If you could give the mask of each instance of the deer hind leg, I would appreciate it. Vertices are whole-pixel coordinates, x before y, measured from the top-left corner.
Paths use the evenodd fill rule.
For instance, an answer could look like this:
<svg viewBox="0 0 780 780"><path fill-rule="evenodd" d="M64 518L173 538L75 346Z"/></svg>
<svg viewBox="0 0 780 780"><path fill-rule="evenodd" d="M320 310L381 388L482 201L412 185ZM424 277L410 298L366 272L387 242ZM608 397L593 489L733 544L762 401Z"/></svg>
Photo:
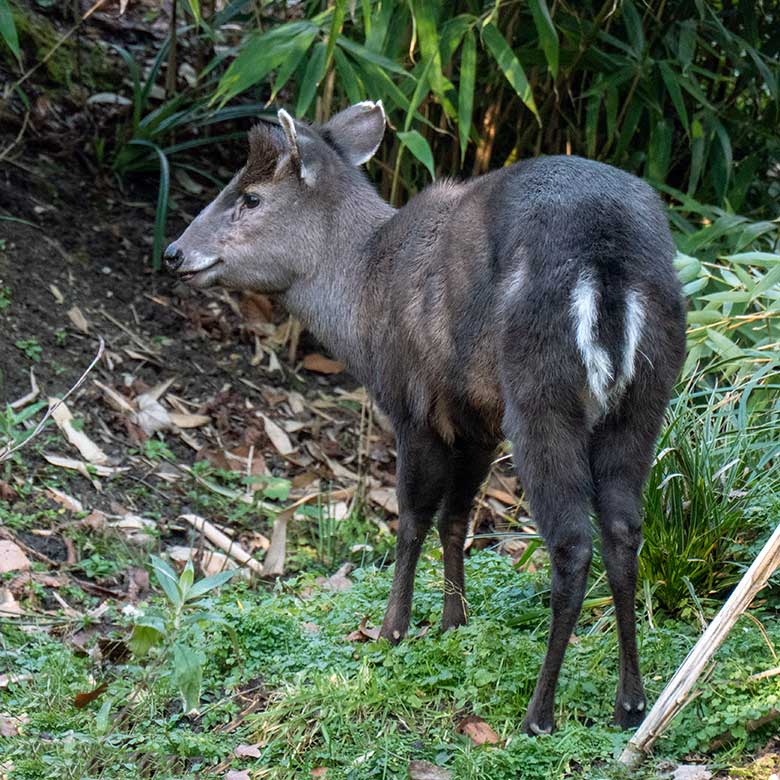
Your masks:
<svg viewBox="0 0 780 780"><path fill-rule="evenodd" d="M592 553L592 544L589 514L591 483L587 452L588 433L583 411L577 402L564 403L550 392L526 393L526 401L509 403L504 422L513 444L516 464L536 525L546 544L551 559L551 623L546 654L523 725L528 734L550 733L554 727L554 697L565 651L581 610Z"/></svg>
<svg viewBox="0 0 780 780"><path fill-rule="evenodd" d="M447 488L451 455L450 448L440 437L430 430L410 427L399 430L397 437L397 488L399 507L399 521L394 576L380 635L396 644L406 633L411 616L415 571L422 545Z"/></svg>
<svg viewBox="0 0 780 780"><path fill-rule="evenodd" d="M646 703L640 671L636 639L635 595L638 569L638 553L641 542L641 492L653 457L655 439L663 418L666 396L655 398L646 382L640 399L637 388L631 388L617 409L609 414L593 431L590 447L590 457L594 488L594 499L602 540L603 558L613 596L619 642L619 678L614 715L615 722L624 729L638 726L644 718Z"/></svg>
<svg viewBox="0 0 780 780"><path fill-rule="evenodd" d="M467 620L467 604L465 594L464 561L464 545L468 527L468 521L475 495L488 472L493 458L494 448L476 444L459 442L454 447L451 463L449 483L442 504L438 521L438 529L443 551L444 565L444 599L442 621L442 629L446 630L465 624Z"/></svg>

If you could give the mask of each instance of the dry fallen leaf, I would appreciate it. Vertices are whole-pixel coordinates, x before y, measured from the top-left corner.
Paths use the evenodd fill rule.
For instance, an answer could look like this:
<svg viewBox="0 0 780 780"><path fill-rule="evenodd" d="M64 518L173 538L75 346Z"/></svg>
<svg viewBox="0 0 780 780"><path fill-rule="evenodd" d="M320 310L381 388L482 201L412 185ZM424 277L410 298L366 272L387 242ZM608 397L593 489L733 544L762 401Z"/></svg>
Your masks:
<svg viewBox="0 0 780 780"><path fill-rule="evenodd" d="M0 674L0 689L6 688L12 684L18 684L30 681L32 678L32 674Z"/></svg>
<svg viewBox="0 0 780 780"><path fill-rule="evenodd" d="M144 432L148 436L152 436L154 433L171 428L172 422L169 412L161 405L159 401L148 393L145 393L138 396L136 400L138 411L134 416L133 420Z"/></svg>
<svg viewBox="0 0 780 780"><path fill-rule="evenodd" d="M51 415L68 440L91 465L106 465L109 460L107 455L83 431L76 428L73 424L73 416L66 404L55 398L48 398L51 411Z"/></svg>
<svg viewBox="0 0 780 780"><path fill-rule="evenodd" d="M317 767L311 770L311 778L327 778L328 767Z"/></svg>
<svg viewBox="0 0 780 780"><path fill-rule="evenodd" d="M87 320L81 310L76 304L67 311L67 316L77 330L84 334L88 334L89 330L89 325Z"/></svg>
<svg viewBox="0 0 780 780"><path fill-rule="evenodd" d="M450 780L452 777L452 772L445 768L437 766L427 761L411 761L408 768L409 774L409 780Z"/></svg>
<svg viewBox="0 0 780 780"><path fill-rule="evenodd" d="M374 641L378 640L381 631L380 627L370 628L366 626L368 618L364 617L361 621L358 629L347 635L346 641L359 642Z"/></svg>
<svg viewBox="0 0 780 780"><path fill-rule="evenodd" d="M21 615L23 611L19 605L10 589L6 588L0 588L0 616L5 617L15 617Z"/></svg>
<svg viewBox="0 0 780 780"><path fill-rule="evenodd" d="M211 418L205 415L186 413L177 413L173 412L168 414L170 420L177 428L198 428L209 423Z"/></svg>
<svg viewBox="0 0 780 780"><path fill-rule="evenodd" d="M0 500L11 502L16 501L19 497L15 489L5 480L0 480Z"/></svg>
<svg viewBox="0 0 780 780"><path fill-rule="evenodd" d="M11 737L18 736L19 732L17 719L6 715L0 715L0 737Z"/></svg>
<svg viewBox="0 0 780 780"><path fill-rule="evenodd" d="M74 698L74 705L78 708L83 708L96 699L109 688L107 683L102 683L91 691L83 693L76 694Z"/></svg>
<svg viewBox="0 0 780 780"><path fill-rule="evenodd" d="M388 487L372 488L368 494L369 499L380 507L393 514L398 515L399 511L396 490Z"/></svg>
<svg viewBox="0 0 780 780"><path fill-rule="evenodd" d="M30 562L23 550L15 543L9 540L0 540L0 573L19 571L27 571L30 567Z"/></svg>
<svg viewBox="0 0 780 780"><path fill-rule="evenodd" d="M230 770L224 775L224 780L252 780L248 770L244 770Z"/></svg>
<svg viewBox="0 0 780 780"><path fill-rule="evenodd" d="M318 353L312 353L306 355L303 360L303 367L308 370L319 373L326 374L337 374L343 372L345 368L344 364L338 361L330 359Z"/></svg>
<svg viewBox="0 0 780 780"><path fill-rule="evenodd" d="M470 715L460 721L456 728L456 731L469 737L475 745L481 745L488 744L492 745L500 743L500 739L496 732L482 719L475 715Z"/></svg>
<svg viewBox="0 0 780 780"><path fill-rule="evenodd" d="M154 539L152 531L156 526L155 522L151 520L131 513L127 513L119 519L108 523L109 526L121 530L129 542L139 546L145 546L152 543Z"/></svg>
<svg viewBox="0 0 780 780"><path fill-rule="evenodd" d="M261 415L264 421L265 431L274 446L281 455L288 455L295 451L290 439L281 427L265 415Z"/></svg>
<svg viewBox="0 0 780 780"><path fill-rule="evenodd" d="M85 510L81 502L56 488L52 487L47 487L46 492L52 500L59 504L69 511L74 512L81 512Z"/></svg>
<svg viewBox="0 0 780 780"><path fill-rule="evenodd" d="M355 568L353 564L348 562L342 565L334 574L327 578L317 578L317 582L326 590L333 591L344 591L352 588L352 582L347 575Z"/></svg>
<svg viewBox="0 0 780 780"><path fill-rule="evenodd" d="M82 461L52 453L44 453L44 457L50 464L79 472L88 479L92 479L86 464ZM101 465L89 464L98 476L110 476L128 471L130 467L110 467Z"/></svg>
<svg viewBox="0 0 780 780"><path fill-rule="evenodd" d="M239 758L246 757L250 757L259 758L261 754L260 749L261 743L256 743L254 744L239 744L234 750L234 755Z"/></svg>

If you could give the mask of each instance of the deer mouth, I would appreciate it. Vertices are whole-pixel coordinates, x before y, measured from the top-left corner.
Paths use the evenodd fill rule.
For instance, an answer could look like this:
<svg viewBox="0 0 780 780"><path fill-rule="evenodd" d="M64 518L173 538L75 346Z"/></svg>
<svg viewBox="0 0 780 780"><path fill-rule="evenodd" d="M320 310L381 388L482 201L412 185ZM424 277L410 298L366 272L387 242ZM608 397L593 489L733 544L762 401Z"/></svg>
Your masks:
<svg viewBox="0 0 780 780"><path fill-rule="evenodd" d="M180 272L178 276L180 280L187 283L199 276L213 269L224 262L221 258L217 258L207 266L196 270Z"/></svg>

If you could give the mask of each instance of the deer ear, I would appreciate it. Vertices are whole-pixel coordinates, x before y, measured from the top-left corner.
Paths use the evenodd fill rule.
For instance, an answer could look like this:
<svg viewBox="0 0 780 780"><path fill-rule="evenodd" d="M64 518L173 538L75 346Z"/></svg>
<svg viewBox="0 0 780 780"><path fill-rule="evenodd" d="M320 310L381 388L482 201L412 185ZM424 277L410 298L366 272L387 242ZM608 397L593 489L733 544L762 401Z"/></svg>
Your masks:
<svg viewBox="0 0 780 780"><path fill-rule="evenodd" d="M301 151L301 146L294 120L286 110L280 109L277 114L279 122L284 132L290 164L296 172L300 179L308 185L312 187L316 180L315 167L305 165Z"/></svg>
<svg viewBox="0 0 780 780"><path fill-rule="evenodd" d="M325 125L325 129L329 131L333 140L344 153L353 165L361 165L373 157L382 140L386 122L384 109L381 100L375 103L371 101L365 101L354 105L333 116Z"/></svg>

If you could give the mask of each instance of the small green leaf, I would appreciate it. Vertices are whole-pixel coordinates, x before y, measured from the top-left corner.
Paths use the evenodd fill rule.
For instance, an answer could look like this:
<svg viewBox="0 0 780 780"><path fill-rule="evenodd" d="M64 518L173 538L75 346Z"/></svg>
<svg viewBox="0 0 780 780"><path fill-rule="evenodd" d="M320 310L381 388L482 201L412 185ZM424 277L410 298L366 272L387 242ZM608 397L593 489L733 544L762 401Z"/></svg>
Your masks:
<svg viewBox="0 0 780 780"><path fill-rule="evenodd" d="M179 578L178 585L183 602L187 599L187 595L193 583L195 573L193 564L190 558L186 563L184 568Z"/></svg>
<svg viewBox="0 0 780 780"><path fill-rule="evenodd" d="M178 582L178 578L172 568L163 560L155 555L150 556L155 576L173 606L179 606L182 600Z"/></svg>
<svg viewBox="0 0 780 780"><path fill-rule="evenodd" d="M240 572L237 568L232 570L226 570L202 579L195 583L190 589L186 597L190 601L198 599L210 591L221 586L227 582L234 576Z"/></svg>
<svg viewBox="0 0 780 780"><path fill-rule="evenodd" d="M557 76L559 63L559 43L557 33L545 0L529 0L529 3L539 39L541 47L544 52L550 72L555 80Z"/></svg>
<svg viewBox="0 0 780 780"><path fill-rule="evenodd" d="M160 644L163 640L165 636L165 628L160 619L159 625L153 624L151 620L145 619L134 624L128 645L133 655L137 657L141 657L147 654L150 649Z"/></svg>
<svg viewBox="0 0 780 780"><path fill-rule="evenodd" d="M108 698L102 704L96 715L95 722L95 727L98 734L103 735L107 733L110 723L109 716L113 702L113 698Z"/></svg>
<svg viewBox="0 0 780 780"><path fill-rule="evenodd" d="M195 23L199 25L201 21L201 17L200 0L188 0L188 4L194 19Z"/></svg>
<svg viewBox="0 0 780 780"><path fill-rule="evenodd" d="M178 643L173 645L174 667L174 678L182 698L185 712L189 713L198 709L202 679L202 667L200 657L191 649Z"/></svg>
<svg viewBox="0 0 780 780"><path fill-rule="evenodd" d="M493 23L489 23L482 28L482 37L487 46L503 73L522 101L533 113L539 122L541 121L531 88L521 64L505 39Z"/></svg>
<svg viewBox="0 0 780 780"><path fill-rule="evenodd" d="M399 132L398 135L402 142L403 146L407 147L418 160L424 164L430 173L431 177L435 179L435 170L432 152L427 140L416 130L412 130L405 132Z"/></svg>
<svg viewBox="0 0 780 780"><path fill-rule="evenodd" d="M464 38L462 47L458 101L458 120L459 138L462 162L465 156L472 123L472 118L476 71L476 40L472 30L468 30Z"/></svg>
<svg viewBox="0 0 780 780"><path fill-rule="evenodd" d="M11 10L7 0L0 0L0 35L21 65L21 50L19 46L18 37L16 28Z"/></svg>
<svg viewBox="0 0 780 780"><path fill-rule="evenodd" d="M269 499L285 501L288 497L293 484L287 479L279 477L269 477L263 488L263 495Z"/></svg>

